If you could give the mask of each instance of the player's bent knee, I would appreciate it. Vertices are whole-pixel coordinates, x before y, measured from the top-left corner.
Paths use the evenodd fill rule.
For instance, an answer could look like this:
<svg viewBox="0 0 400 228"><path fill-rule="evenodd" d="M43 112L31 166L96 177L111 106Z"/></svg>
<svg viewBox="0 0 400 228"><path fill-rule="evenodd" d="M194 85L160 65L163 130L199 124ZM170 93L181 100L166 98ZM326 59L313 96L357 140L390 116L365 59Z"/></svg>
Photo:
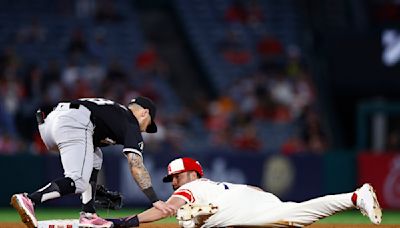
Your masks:
<svg viewBox="0 0 400 228"><path fill-rule="evenodd" d="M86 191L86 190L89 186L89 182L88 180L84 180L81 178L72 178L70 179L75 179L74 183L75 187L75 191L73 191L77 194L80 194Z"/></svg>
<svg viewBox="0 0 400 228"><path fill-rule="evenodd" d="M68 177L66 177L54 181L56 188L58 188L58 190L56 191L60 192L60 194L61 196L70 194L75 192L76 190L76 185L72 178Z"/></svg>

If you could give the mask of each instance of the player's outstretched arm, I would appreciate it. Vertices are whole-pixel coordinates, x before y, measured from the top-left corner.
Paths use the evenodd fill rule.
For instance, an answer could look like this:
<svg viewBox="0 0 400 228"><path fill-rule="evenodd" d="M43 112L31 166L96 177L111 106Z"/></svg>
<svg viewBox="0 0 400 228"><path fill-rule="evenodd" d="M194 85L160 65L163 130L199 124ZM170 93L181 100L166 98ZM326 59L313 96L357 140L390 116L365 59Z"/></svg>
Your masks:
<svg viewBox="0 0 400 228"><path fill-rule="evenodd" d="M165 213L158 209L154 207L151 208L137 215L133 215L128 217L109 219L106 220L113 222L115 228L137 227L138 227L140 223L145 223L154 222L160 220L169 216L175 215L177 209L184 205L186 202L182 199L175 197L171 197L166 203L168 206L175 209L173 213Z"/></svg>
<svg viewBox="0 0 400 228"><path fill-rule="evenodd" d="M164 218L175 215L177 210L186 203L184 200L176 197L171 197L166 201L167 206L174 209L173 213L164 213L158 209L154 207L151 208L137 215L140 223L145 223L157 221Z"/></svg>
<svg viewBox="0 0 400 228"><path fill-rule="evenodd" d="M144 165L142 157L138 154L134 153L130 153L126 155L128 156L127 157L130 168L131 173L134 179L138 185L144 193L149 199L157 209L161 210L164 213L169 214L174 212L174 209L169 207L169 206L162 201L159 200L152 186L151 178L149 173Z"/></svg>

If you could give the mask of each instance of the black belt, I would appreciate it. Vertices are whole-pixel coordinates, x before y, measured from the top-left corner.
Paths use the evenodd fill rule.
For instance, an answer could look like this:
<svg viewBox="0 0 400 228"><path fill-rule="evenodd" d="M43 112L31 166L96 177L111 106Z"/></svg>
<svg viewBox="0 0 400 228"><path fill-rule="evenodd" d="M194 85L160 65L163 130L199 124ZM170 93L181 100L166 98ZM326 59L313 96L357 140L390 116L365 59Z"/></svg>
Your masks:
<svg viewBox="0 0 400 228"><path fill-rule="evenodd" d="M38 125L40 125L44 123L45 121L46 116L47 116L45 112L44 112L40 109L36 111L36 118ZM70 103L69 105L69 109L79 109L80 105L79 103Z"/></svg>

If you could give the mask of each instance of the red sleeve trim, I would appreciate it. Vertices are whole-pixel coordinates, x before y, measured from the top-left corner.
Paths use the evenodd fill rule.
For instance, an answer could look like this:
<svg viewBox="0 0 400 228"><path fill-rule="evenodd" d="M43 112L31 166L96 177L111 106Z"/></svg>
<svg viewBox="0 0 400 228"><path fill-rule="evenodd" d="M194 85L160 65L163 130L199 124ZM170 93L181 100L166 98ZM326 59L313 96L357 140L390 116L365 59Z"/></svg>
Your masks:
<svg viewBox="0 0 400 228"><path fill-rule="evenodd" d="M188 202L192 203L196 200L195 199L191 191L187 189L182 189L174 193L173 194L173 195L178 196L180 196L186 199Z"/></svg>

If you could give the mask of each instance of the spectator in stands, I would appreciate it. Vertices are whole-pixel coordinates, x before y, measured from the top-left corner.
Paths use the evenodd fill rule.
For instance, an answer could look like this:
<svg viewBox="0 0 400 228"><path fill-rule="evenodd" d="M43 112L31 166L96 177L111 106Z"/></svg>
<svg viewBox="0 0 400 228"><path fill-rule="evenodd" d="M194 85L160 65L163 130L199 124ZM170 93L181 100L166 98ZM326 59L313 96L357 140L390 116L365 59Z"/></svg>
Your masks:
<svg viewBox="0 0 400 228"><path fill-rule="evenodd" d="M276 117L276 109L277 105L275 101L272 99L271 95L271 91L269 91L266 87L261 85L258 85L255 87L256 105L253 112L254 116L259 119L265 121L274 121Z"/></svg>
<svg viewBox="0 0 400 228"><path fill-rule="evenodd" d="M100 93L100 88L102 83L106 76L106 69L95 59L91 59L88 64L83 67L82 72L82 77L84 81L89 82L89 85L93 91Z"/></svg>
<svg viewBox="0 0 400 228"><path fill-rule="evenodd" d="M293 101L290 106L290 110L291 114L295 120L296 119L302 114L306 107L307 107L314 104L315 98L315 92L309 77L308 73L303 71L298 74L299 75L293 76L293 89L294 97Z"/></svg>
<svg viewBox="0 0 400 228"><path fill-rule="evenodd" d="M232 2L232 4L225 10L224 17L225 21L229 22L230 23L236 23L247 24L253 27L258 27L259 23L263 18L263 13L259 6L258 1L254 0L248 1L236 0Z"/></svg>
<svg viewBox="0 0 400 228"><path fill-rule="evenodd" d="M206 128L210 131L213 132L223 131L228 127L229 123L229 116L230 112L225 110L222 103L217 100L209 103L208 110L208 116L205 123Z"/></svg>
<svg viewBox="0 0 400 228"><path fill-rule="evenodd" d="M12 138L9 134L0 134L0 154L15 154L18 150L18 144L16 140Z"/></svg>
<svg viewBox="0 0 400 228"><path fill-rule="evenodd" d="M295 45L289 45L286 49L286 67L285 71L289 78L290 77L296 76L304 72L305 70L304 64L302 62L302 57L301 52L299 47Z"/></svg>
<svg viewBox="0 0 400 228"><path fill-rule="evenodd" d="M21 58L15 51L12 47L8 47L8 46L4 48L3 51L0 56L0 79L4 78L6 74L6 72L10 67L14 68L18 68L21 62Z"/></svg>
<svg viewBox="0 0 400 228"><path fill-rule="evenodd" d="M259 4L258 0L252 0L248 2L247 12L247 16L246 21L248 25L252 28L256 30L259 29L262 25L262 21L264 18L263 12L260 5Z"/></svg>
<svg viewBox="0 0 400 228"><path fill-rule="evenodd" d="M306 152L304 143L303 142L299 136L295 135L294 135L286 139L286 140L281 147L281 152L286 155L290 155L300 153Z"/></svg>
<svg viewBox="0 0 400 228"><path fill-rule="evenodd" d="M13 136L16 136L17 134L16 128L13 115L12 115L8 112L5 109L2 99L0 99L0 134L2 134L6 133Z"/></svg>
<svg viewBox="0 0 400 228"><path fill-rule="evenodd" d="M80 69L79 67L74 60L70 60L68 63L68 65L62 70L61 77L61 81L63 85L67 90L71 90L75 87L76 83L80 77Z"/></svg>
<svg viewBox="0 0 400 228"><path fill-rule="evenodd" d="M292 85L290 81L283 73L284 72L280 72L276 74L275 74L269 85L269 89L271 93L271 97L272 99L277 105L278 116L280 120L285 120L289 121L292 117L291 118L289 108L293 103L295 98L293 89Z"/></svg>
<svg viewBox="0 0 400 228"><path fill-rule="evenodd" d="M92 88L91 82L86 80L87 79L80 77L76 82L76 86L70 91L69 92L70 96L69 97L73 99L78 99L84 97L88 98L97 96L96 95L96 94Z"/></svg>
<svg viewBox="0 0 400 228"><path fill-rule="evenodd" d="M135 60L134 64L136 68L137 69L143 72L147 73L151 73L151 74L156 72L160 62L160 57L153 43L147 43L144 48L142 52L139 53Z"/></svg>
<svg viewBox="0 0 400 228"><path fill-rule="evenodd" d="M248 122L243 125L238 127L235 135L233 139L233 147L239 151L250 152L258 152L260 151L262 147L262 143L258 136L256 127L254 123L251 119Z"/></svg>
<svg viewBox="0 0 400 228"><path fill-rule="evenodd" d="M227 30L227 32L225 38L218 43L218 50L222 55L225 60L230 63L236 65L243 65L247 64L251 61L251 57L250 50L246 47L243 44L240 39L238 32L234 30Z"/></svg>
<svg viewBox="0 0 400 228"><path fill-rule="evenodd" d="M323 153L328 147L328 142L326 134L321 125L321 123L318 115L310 106L305 109L301 123L302 123L302 136L306 150L313 153Z"/></svg>
<svg viewBox="0 0 400 228"><path fill-rule="evenodd" d="M224 19L228 22L233 23L237 22L241 23L245 23L246 22L247 14L243 1L239 0L234 0L231 5L227 8L225 12Z"/></svg>
<svg viewBox="0 0 400 228"><path fill-rule="evenodd" d="M229 97L220 97L216 100L210 101L208 105L208 111L207 116L205 120L205 127L209 132L209 140L213 147L221 148L225 148L231 146L231 132L232 134L230 123L231 114L233 106L232 102Z"/></svg>
<svg viewBox="0 0 400 228"><path fill-rule="evenodd" d="M154 101L156 102L160 100L161 96L155 85L154 81L150 80L146 80L140 87L139 89L138 87L138 92L144 96L148 97Z"/></svg>
<svg viewBox="0 0 400 228"><path fill-rule="evenodd" d="M32 65L28 70L27 74L25 77L24 87L25 93L28 98L30 98L31 102L36 102L42 99L42 94L44 89L43 72L41 68L37 65Z"/></svg>
<svg viewBox="0 0 400 228"><path fill-rule="evenodd" d="M3 102L5 110L11 115L15 114L25 95L24 86L20 76L16 74L18 74L18 70L19 68L15 65L11 64L4 70L3 75L4 78L0 80L0 98Z"/></svg>
<svg viewBox="0 0 400 228"><path fill-rule="evenodd" d="M281 58L284 53L284 49L282 43L276 38L266 33L263 33L257 44L257 51L261 58L265 61L267 61L274 58Z"/></svg>

